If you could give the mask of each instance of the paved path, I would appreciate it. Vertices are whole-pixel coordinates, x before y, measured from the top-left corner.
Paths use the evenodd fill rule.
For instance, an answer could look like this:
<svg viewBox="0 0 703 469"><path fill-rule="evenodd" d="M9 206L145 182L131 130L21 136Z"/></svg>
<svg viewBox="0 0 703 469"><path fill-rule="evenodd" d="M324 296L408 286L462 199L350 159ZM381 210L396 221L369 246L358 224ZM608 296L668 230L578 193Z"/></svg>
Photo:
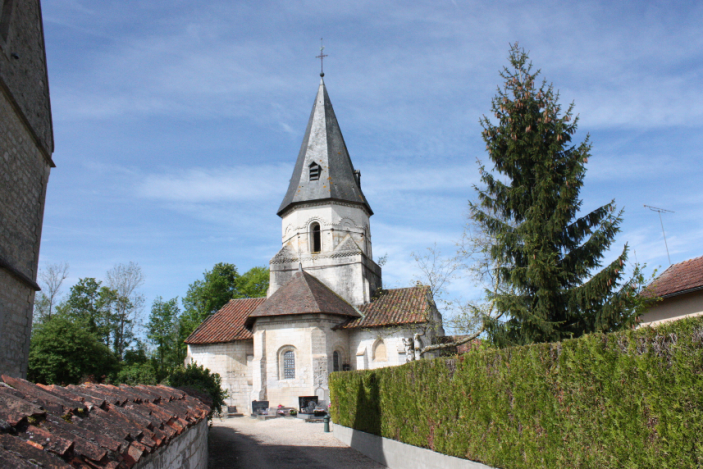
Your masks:
<svg viewBox="0 0 703 469"><path fill-rule="evenodd" d="M336 440L332 433L323 433L323 423L306 423L301 419L281 418L265 421L244 417L220 420L214 419L213 427L210 431L209 446L209 469L341 469L381 469L385 467Z"/></svg>

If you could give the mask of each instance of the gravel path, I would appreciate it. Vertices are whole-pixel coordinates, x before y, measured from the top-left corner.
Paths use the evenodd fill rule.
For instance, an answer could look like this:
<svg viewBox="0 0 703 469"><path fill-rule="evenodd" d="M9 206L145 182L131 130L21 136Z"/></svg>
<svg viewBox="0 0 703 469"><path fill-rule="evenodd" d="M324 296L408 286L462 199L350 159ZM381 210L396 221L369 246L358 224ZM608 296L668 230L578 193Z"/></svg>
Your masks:
<svg viewBox="0 0 703 469"><path fill-rule="evenodd" d="M381 469L385 467L336 440L332 433L323 433L323 423L306 423L301 419L280 418L264 421L244 417L227 419L220 421L215 419L210 431L209 446L209 469L290 469L294 468L315 469Z"/></svg>

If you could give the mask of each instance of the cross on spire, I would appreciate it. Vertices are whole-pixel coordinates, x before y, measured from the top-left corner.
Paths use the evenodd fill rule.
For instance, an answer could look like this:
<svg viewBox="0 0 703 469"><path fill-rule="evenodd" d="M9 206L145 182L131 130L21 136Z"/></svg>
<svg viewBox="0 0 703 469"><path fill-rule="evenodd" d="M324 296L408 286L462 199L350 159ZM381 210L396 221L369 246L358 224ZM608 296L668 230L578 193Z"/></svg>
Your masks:
<svg viewBox="0 0 703 469"><path fill-rule="evenodd" d="M328 57L328 55L324 54L324 50L323 39L321 37L321 39L320 55L315 57L318 58L321 60L321 71L320 76L323 77L324 77L323 65L323 61L325 57Z"/></svg>

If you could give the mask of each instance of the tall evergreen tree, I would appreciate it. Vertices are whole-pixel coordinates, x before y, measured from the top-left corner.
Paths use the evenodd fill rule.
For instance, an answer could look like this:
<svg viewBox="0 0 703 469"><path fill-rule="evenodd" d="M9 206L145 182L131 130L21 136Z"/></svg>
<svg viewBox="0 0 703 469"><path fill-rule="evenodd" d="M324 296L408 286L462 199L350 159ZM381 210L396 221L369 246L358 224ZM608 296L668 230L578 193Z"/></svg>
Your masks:
<svg viewBox="0 0 703 469"><path fill-rule="evenodd" d="M509 320L491 323L488 328L492 340L500 346L559 340L595 331L611 331L633 323L636 315L633 299L639 272L628 280L624 279L623 267L627 259L627 244L616 259L603 268L602 261L620 229L622 211L618 211L614 200L586 214L579 214L583 201L579 198L591 149L589 137L579 144L571 143L579 120L573 116L573 103L563 113L558 94L544 80L538 88L535 83L540 71L533 72L527 53L516 44L511 47L509 58L510 65L501 72L504 84L492 101L492 110L497 120L496 125L485 115L481 120L486 147L493 166L492 172L480 166L481 180L485 187L478 189L478 202L470 204L471 215L486 232L495 239L490 254L500 267L497 273L501 289L488 294L498 310L507 314Z"/></svg>

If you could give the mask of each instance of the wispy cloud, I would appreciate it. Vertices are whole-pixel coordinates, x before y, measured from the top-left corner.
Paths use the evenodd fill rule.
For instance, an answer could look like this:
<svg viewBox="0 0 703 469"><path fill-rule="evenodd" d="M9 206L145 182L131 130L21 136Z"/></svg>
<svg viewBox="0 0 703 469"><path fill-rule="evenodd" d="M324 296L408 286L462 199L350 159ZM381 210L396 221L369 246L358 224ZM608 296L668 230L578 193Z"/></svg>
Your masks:
<svg viewBox="0 0 703 469"><path fill-rule="evenodd" d="M96 0L44 0L43 5L57 150L49 188L41 259L67 260L76 276L99 276L116 261L143 260L151 275L149 295L175 296L215 261L230 260L244 267L264 263L280 245L280 220L274 215L287 186L316 90L319 38L326 37L326 83L355 166L362 171L362 185L376 214L372 220L375 254L390 254L383 276L388 285L405 286L418 274L408 254L437 242L449 254L462 229L466 206L478 177L475 158L486 158L477 119L488 112L510 44L519 39L544 77L560 89L563 103L574 101L581 117L579 135L593 134L594 149L584 190L584 209L615 199L629 208L617 247L629 240L641 260L660 261L665 254L658 226L641 207L643 203L661 204L678 212L667 221L670 249L675 257L695 256L703 238L699 159L703 121L703 35L699 34L703 2L660 3L576 2L389 1L332 2L320 0L289 2L211 0L200 2L107 2ZM457 295L472 286L458 282L452 287Z"/></svg>
<svg viewBox="0 0 703 469"><path fill-rule="evenodd" d="M136 192L140 197L171 202L184 202L195 204L206 202L237 202L257 200L268 200L278 197L282 187L286 187L291 168L281 165L262 165L260 166L240 166L232 168L197 168L185 170L180 170L159 174L149 174L136 184Z"/></svg>

